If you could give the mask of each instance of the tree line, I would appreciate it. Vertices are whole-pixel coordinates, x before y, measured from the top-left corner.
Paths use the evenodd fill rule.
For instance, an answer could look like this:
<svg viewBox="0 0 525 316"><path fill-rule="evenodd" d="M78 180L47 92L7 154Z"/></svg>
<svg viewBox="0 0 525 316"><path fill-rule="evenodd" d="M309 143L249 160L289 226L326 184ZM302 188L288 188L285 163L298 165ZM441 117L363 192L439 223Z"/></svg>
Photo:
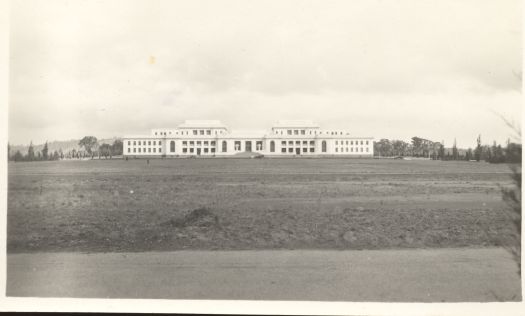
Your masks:
<svg viewBox="0 0 525 316"><path fill-rule="evenodd" d="M458 149L455 139L451 150L447 150L442 142L436 142L426 139L418 137L412 137L411 142L406 142L402 140L396 140L382 139L374 143L374 155L378 157L423 157L438 160L447 160L484 161L492 163L521 163L521 157L522 145L508 140L505 147L495 142L491 145L482 145L481 136L478 136L476 140L476 147L465 149Z"/></svg>
<svg viewBox="0 0 525 316"><path fill-rule="evenodd" d="M89 158L93 159L96 157L101 158L110 159L114 156L122 155L123 151L123 145L122 141L117 139L111 144L104 143L100 144L95 136L86 136L78 142L79 149L72 149L66 152L61 149L50 152L47 140L42 150L40 151L35 150L32 142L30 142L27 153L23 154L18 150L13 154L11 154L11 147L8 142L8 161L50 161L66 159L82 159Z"/></svg>

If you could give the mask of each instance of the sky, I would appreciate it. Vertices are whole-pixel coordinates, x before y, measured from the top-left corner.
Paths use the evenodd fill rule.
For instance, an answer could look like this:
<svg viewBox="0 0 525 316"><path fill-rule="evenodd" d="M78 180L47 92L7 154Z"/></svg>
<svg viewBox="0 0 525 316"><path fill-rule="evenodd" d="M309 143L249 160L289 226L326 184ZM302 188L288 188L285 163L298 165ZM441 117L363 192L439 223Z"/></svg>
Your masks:
<svg viewBox="0 0 525 316"><path fill-rule="evenodd" d="M356 136L409 140L412 135L443 142L450 147L456 138L459 147L474 147L479 133L484 143L503 142L514 133L499 116L521 124L522 27L521 2L510 0L407 0L299 1L209 0L161 1L157 0L95 1L20 0L11 2L9 78L9 141L14 144L41 143L45 141L77 139L89 134L102 138L134 134L148 134L151 128L175 127L186 119L218 119L233 129L266 129L280 119L312 119L325 128L346 129Z"/></svg>

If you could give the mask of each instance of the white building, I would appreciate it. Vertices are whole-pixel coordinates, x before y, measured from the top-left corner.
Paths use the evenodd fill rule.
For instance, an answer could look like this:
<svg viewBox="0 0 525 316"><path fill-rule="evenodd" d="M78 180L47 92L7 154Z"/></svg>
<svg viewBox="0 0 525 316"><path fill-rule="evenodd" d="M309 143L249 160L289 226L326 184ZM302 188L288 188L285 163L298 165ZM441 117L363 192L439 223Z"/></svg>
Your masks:
<svg viewBox="0 0 525 316"><path fill-rule="evenodd" d="M173 157L196 156L225 156L246 155L246 153L261 154L267 156L335 156L358 157L373 157L373 137L355 137L347 131L339 130L324 130L312 121L280 121L269 130L258 131L254 130L244 131L230 130L218 120L187 120L176 128L153 129L150 135L127 136L123 138L125 156L138 157Z"/></svg>

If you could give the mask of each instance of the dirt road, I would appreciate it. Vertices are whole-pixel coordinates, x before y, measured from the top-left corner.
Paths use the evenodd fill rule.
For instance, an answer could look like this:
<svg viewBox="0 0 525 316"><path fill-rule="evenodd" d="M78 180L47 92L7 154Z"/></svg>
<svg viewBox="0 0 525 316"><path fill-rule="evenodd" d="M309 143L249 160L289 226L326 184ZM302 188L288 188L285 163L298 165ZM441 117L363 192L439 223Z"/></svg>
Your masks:
<svg viewBox="0 0 525 316"><path fill-rule="evenodd" d="M515 301L521 298L520 282L515 264L509 254L503 249L492 248L488 249L388 250L344 251L190 251L139 253L95 253L91 254L67 253L9 254L7 258L7 296L128 298L207 299L285 300L354 301L413 301L428 302L487 301Z"/></svg>

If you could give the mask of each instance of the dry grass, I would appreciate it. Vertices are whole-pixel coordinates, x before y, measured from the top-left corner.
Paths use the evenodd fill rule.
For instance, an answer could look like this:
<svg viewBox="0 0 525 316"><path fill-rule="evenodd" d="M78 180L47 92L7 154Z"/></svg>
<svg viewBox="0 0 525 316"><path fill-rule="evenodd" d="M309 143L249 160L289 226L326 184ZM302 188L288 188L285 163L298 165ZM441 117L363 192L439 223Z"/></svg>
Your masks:
<svg viewBox="0 0 525 316"><path fill-rule="evenodd" d="M245 249L310 248L360 249L430 247L480 247L504 244L514 237L513 227L501 210L508 206L502 201L500 187L512 184L507 166L481 163L424 161L399 161L343 159L171 159L167 160L151 160L148 166L144 160L116 161L87 161L20 163L9 163L8 222L8 252L60 251L134 251L190 249Z"/></svg>

